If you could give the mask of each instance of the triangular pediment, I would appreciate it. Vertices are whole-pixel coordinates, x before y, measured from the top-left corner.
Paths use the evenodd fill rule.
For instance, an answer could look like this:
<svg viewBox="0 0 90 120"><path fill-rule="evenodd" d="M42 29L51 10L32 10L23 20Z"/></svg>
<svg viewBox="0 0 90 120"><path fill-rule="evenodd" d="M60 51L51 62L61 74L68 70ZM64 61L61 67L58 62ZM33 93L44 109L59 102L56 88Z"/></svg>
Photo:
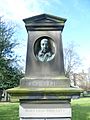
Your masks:
<svg viewBox="0 0 90 120"><path fill-rule="evenodd" d="M23 20L26 24L33 23L65 23L66 21L66 19L64 18L59 17L47 14L40 14L42 15L38 15L24 19Z"/></svg>

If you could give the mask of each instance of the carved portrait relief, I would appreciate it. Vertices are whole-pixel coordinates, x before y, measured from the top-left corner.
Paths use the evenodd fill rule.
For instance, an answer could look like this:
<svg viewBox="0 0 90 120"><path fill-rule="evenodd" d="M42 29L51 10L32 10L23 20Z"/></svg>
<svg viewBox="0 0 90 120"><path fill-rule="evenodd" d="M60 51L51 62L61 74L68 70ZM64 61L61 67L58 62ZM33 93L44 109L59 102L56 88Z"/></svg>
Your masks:
<svg viewBox="0 0 90 120"><path fill-rule="evenodd" d="M55 48L55 44L53 40L51 38L47 37L42 37L37 40L36 41L34 47L34 52L36 59L42 62L47 62L52 60L55 56L56 49Z"/></svg>

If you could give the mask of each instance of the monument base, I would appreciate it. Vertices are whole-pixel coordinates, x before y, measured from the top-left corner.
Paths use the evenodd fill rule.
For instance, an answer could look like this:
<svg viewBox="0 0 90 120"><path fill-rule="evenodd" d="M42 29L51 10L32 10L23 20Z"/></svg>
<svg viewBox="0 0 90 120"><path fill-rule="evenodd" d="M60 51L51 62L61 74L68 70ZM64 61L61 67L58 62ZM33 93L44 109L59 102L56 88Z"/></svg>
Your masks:
<svg viewBox="0 0 90 120"><path fill-rule="evenodd" d="M69 101L67 100L62 100L64 101L60 100L50 100L46 99L38 100L34 99L36 100L29 100L31 99L25 100L26 99L21 99L20 102L19 110L19 114L20 120L33 120L31 119L38 120L38 119L45 120L45 119L49 120L53 119L54 120L71 120L71 115L72 117L71 110L71 106Z"/></svg>
<svg viewBox="0 0 90 120"><path fill-rule="evenodd" d="M74 88L40 88L36 89L30 88L24 88L18 87L16 88L8 89L7 91L10 95L17 96L18 96L20 100L20 104L19 111L20 120L30 120L35 119L35 120L39 119L44 120L44 119L51 120L51 119L56 120L56 119L63 120L71 120L71 108L70 101L73 96L80 96L80 92L81 94L83 91L82 89L76 88L78 89Z"/></svg>

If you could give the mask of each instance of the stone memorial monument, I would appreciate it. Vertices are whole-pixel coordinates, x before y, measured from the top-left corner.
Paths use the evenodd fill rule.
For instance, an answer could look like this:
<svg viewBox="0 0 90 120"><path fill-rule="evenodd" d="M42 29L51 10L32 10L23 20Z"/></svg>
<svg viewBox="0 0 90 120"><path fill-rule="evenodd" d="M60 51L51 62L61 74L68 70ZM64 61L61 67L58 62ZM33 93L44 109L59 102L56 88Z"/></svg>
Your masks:
<svg viewBox="0 0 90 120"><path fill-rule="evenodd" d="M82 90L78 88L74 88L70 87L70 81L69 79L65 77L64 68L63 52L62 39L62 33L66 19L60 17L54 16L47 14L43 14L39 15L24 19L25 26L28 34L27 52L26 63L26 67L25 76L24 78L20 80L20 86L16 88L9 89L7 90L10 95L18 96L20 100L19 113L20 120L30 120L34 119L35 120L39 119L43 120L46 119L51 120L51 119L55 120L59 119L60 120L71 120L72 114L70 102L72 96L79 95L82 91Z"/></svg>

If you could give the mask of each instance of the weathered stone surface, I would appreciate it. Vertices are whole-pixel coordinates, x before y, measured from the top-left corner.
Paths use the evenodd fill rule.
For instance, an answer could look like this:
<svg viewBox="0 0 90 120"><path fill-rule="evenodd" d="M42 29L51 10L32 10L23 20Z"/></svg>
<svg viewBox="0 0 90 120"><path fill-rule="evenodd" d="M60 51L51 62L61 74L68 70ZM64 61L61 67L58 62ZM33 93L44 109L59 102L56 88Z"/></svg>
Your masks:
<svg viewBox="0 0 90 120"><path fill-rule="evenodd" d="M64 65L63 54L62 37L62 32L66 19L46 14L43 14L41 15L25 19L24 20L25 24L28 34L27 52L26 63L25 78L22 79L20 83L20 86L23 87L29 87L33 88L38 87L42 88L45 87L70 87L70 81L67 79L61 79L61 78L57 80L55 77L60 76L58 77L65 76L64 71ZM48 41L47 44L41 44L43 40L47 40ZM48 56L47 57L45 56L44 55L44 54ZM47 59L48 57L49 55L49 59ZM44 45L46 45L46 48L45 47ZM42 57L39 56L42 55ZM47 51L46 49L47 48Z"/></svg>
<svg viewBox="0 0 90 120"><path fill-rule="evenodd" d="M28 87L33 88L46 88L44 87L49 88L49 87L52 88L50 87L54 88L59 87L57 88L62 87L62 88L66 87L64 88L70 87L70 84L69 79L65 78L67 79L63 78L65 79L60 78L62 79L58 78L52 78L54 77L50 78L30 78L32 79L28 78L22 79L20 83L21 87L24 87L22 88L26 87L30 88Z"/></svg>
<svg viewBox="0 0 90 120"><path fill-rule="evenodd" d="M64 118L62 119L67 118L71 118L71 107L69 103L60 102L62 103L58 102L59 103L47 103L49 102L42 104L44 103L40 103L36 104L38 103L33 104L32 102L30 105L30 101L28 104L28 102L24 103L24 102L20 104L19 109L19 113L21 114L19 114L21 118L37 118L35 119L40 118L38 119L43 118L50 118L48 119L53 118Z"/></svg>
<svg viewBox="0 0 90 120"><path fill-rule="evenodd" d="M64 75L64 66L63 55L62 42L61 35L61 31L30 31L32 32L28 31L28 40L27 53L26 66L26 70L25 74L26 72L25 76L33 78L31 77L46 77L51 76L49 77ZM53 39L54 43L55 43L56 51L54 59L50 60L52 61L46 62L42 62L37 60L34 53L34 45L38 38L39 39L41 37L45 37L43 36Z"/></svg>
<svg viewBox="0 0 90 120"><path fill-rule="evenodd" d="M27 31L43 31L47 30L48 31L49 30L54 31L59 30L57 31L62 31L64 26L64 24L66 21L66 19L64 18L59 17L47 14L41 14L41 15L30 17L23 20L25 23L25 24Z"/></svg>

